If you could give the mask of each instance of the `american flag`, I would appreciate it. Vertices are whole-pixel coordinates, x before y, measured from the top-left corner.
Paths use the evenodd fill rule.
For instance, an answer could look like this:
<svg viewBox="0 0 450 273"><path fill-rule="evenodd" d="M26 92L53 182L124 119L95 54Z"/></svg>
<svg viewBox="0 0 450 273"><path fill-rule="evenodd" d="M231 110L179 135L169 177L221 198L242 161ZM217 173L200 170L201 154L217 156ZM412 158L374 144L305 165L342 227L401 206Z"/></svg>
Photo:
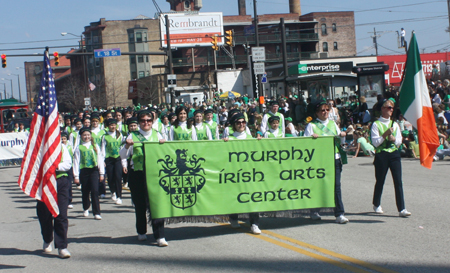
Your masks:
<svg viewBox="0 0 450 273"><path fill-rule="evenodd" d="M56 177L55 173L61 158L61 152L60 129L58 121L58 109L56 97L54 81L48 55L48 49L44 54L44 61L42 75L38 100L30 127L30 132L22 164L18 183L24 193L32 197L45 203L51 213L55 218L59 213L57 198Z"/></svg>

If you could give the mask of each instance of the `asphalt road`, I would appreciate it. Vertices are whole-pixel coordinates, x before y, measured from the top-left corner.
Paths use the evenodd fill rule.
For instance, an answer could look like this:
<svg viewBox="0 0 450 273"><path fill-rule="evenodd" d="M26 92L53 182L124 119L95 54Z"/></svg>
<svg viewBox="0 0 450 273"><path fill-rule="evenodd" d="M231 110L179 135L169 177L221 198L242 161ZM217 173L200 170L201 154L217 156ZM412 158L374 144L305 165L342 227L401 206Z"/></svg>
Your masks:
<svg viewBox="0 0 450 273"><path fill-rule="evenodd" d="M349 164L344 166L342 183L343 199L349 223L344 225L335 224L334 217L323 217L322 221L315 221L305 218L288 219L284 218L262 218L260 225L263 233L258 236L250 235L248 226L235 230L224 224L179 224L166 226L166 237L170 245L165 248L157 247L149 229L149 240L139 243L135 230L135 219L129 193L125 191L124 203L120 206L116 205L109 199L102 200L101 207L103 220L99 221L82 216L80 191L74 189L75 198L74 209L69 210L69 248L73 257L65 260L58 258L56 249L50 254L43 254L39 224L37 220L34 200L22 193L17 184L19 168L0 168L0 270L7 272L213 272L450 272L450 219L446 213L450 205L448 176L450 160L434 162L432 170L425 169L415 160L403 160L403 176L406 207L413 215L409 218L400 218L396 209L392 180L389 173L382 200L383 215L374 215L371 204L374 182L373 158L349 159Z"/></svg>

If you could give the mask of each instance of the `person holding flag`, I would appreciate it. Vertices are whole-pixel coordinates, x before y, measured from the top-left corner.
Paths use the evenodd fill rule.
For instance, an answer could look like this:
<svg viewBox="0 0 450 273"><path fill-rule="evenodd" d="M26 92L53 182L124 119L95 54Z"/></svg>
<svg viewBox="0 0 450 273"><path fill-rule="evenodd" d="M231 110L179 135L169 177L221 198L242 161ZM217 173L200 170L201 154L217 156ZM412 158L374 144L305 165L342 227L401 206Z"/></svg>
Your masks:
<svg viewBox="0 0 450 273"><path fill-rule="evenodd" d="M53 233L55 233L55 245L61 258L68 258L72 256L67 249L67 238L68 226L67 213L69 190L70 184L63 172L70 170L71 164L67 149L62 149L58 116L58 106L52 70L49 59L48 48L45 49L42 75L37 103L31 123L30 128L30 132L23 158L18 183L23 192L33 198L38 199L37 209L37 213L41 227L41 231L44 241L43 248L45 252L52 252Z"/></svg>

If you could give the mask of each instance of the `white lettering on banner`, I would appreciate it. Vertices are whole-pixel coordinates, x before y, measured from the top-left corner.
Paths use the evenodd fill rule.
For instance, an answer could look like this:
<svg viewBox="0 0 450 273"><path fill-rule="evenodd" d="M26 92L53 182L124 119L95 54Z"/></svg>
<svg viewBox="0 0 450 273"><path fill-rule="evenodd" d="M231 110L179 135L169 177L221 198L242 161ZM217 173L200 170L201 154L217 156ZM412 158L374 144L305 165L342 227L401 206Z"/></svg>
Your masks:
<svg viewBox="0 0 450 273"><path fill-rule="evenodd" d="M23 158L26 146L28 135L27 133L2 133L0 136L0 160Z"/></svg>
<svg viewBox="0 0 450 273"><path fill-rule="evenodd" d="M186 21L178 22L174 22L174 20L172 18L170 21L170 27L173 28L184 28L203 27L215 27L219 26L219 25L216 19L215 21L214 18L212 18L208 21L196 21L189 19Z"/></svg>
<svg viewBox="0 0 450 273"><path fill-rule="evenodd" d="M340 71L340 65L336 64L338 65L327 64L329 65L308 65L307 68L308 71L318 71L325 72L336 71Z"/></svg>
<svg viewBox="0 0 450 273"><path fill-rule="evenodd" d="M391 78L396 78L401 79L402 77L405 65L405 62L395 62L393 67L392 69ZM433 67L433 63L428 63L431 61L422 61L422 69L425 75L431 75L432 73ZM440 67L438 61L434 61L436 65L437 70L440 71Z"/></svg>

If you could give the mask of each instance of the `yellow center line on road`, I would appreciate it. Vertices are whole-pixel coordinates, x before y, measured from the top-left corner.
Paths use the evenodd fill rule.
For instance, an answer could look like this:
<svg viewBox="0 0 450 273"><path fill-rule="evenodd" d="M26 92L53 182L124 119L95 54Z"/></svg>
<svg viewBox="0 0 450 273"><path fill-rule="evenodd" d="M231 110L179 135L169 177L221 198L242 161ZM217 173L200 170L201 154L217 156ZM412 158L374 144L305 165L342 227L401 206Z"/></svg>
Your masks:
<svg viewBox="0 0 450 273"><path fill-rule="evenodd" d="M260 239L265 241L282 247L296 252L310 257L342 268L356 273L365 273L370 272L351 265L335 260L329 258L297 247L276 240L264 235L259 235L247 234L255 238Z"/></svg>
<svg viewBox="0 0 450 273"><path fill-rule="evenodd" d="M396 273L396 271L391 270L360 260L344 255L335 252L319 247L303 242L299 241L295 239L278 234L270 231L264 230L263 233L274 237L279 239L284 240L297 245L314 250L321 253L337 258L357 265L363 267L384 273Z"/></svg>

